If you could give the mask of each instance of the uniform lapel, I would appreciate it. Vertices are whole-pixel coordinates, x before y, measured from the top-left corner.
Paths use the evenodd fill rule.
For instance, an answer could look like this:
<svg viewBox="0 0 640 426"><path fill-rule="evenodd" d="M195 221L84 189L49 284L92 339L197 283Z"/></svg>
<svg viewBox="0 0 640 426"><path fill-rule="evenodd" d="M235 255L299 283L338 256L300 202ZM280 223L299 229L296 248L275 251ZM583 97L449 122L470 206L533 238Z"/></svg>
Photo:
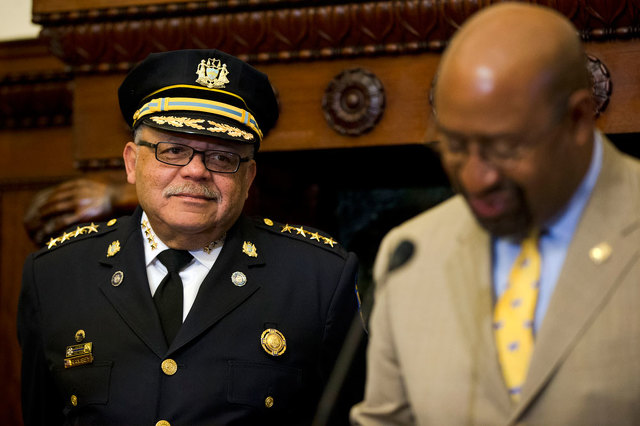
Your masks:
<svg viewBox="0 0 640 426"><path fill-rule="evenodd" d="M225 242L218 259L200 287L192 308L171 346L170 351L175 351L202 333L244 302L260 288L255 275L251 269L256 266L263 264L265 255L260 249L264 246L254 227L248 220L241 218L227 234ZM239 286L233 283L232 278L233 272L240 272L246 276L246 284ZM253 244L256 248L257 253L256 257L251 256L242 248L245 242Z"/></svg>
<svg viewBox="0 0 640 426"><path fill-rule="evenodd" d="M462 325L469 345L469 352L473 358L472 374L476 377L471 379L471 386L483 396L476 396L484 402L479 409L494 413L498 412L505 416L511 410L511 403L507 393L497 359L492 326L493 295L491 273L491 246L489 235L484 231L471 219L468 225L458 237L459 245L457 252L449 260L446 266L449 279L448 287L451 291L453 300L461 302L454 307ZM479 417L485 417L484 413L478 413ZM491 413L486 416L496 418Z"/></svg>
<svg viewBox="0 0 640 426"><path fill-rule="evenodd" d="M523 390L523 397L510 422L515 422L552 377L596 315L606 299L620 281L626 265L639 254L640 250L629 236L640 227L639 206L626 206L619 201L628 198L628 192L634 189L625 180L624 164L619 160L620 155L605 141L603 163L600 176L570 245L563 268L537 338L528 377ZM597 246L602 247L603 242L611 248L611 255L598 259L591 258L592 249Z"/></svg>
<svg viewBox="0 0 640 426"><path fill-rule="evenodd" d="M121 250L111 257L106 256L107 249L105 246L105 256L101 261L102 265L110 266L109 273L103 277L99 284L101 290L109 301L127 324L150 349L161 358L166 352L167 347L158 316L150 292L146 270L140 222L141 211L139 207L135 214L114 233L113 240L120 242ZM121 274L122 279L118 286L116 276Z"/></svg>

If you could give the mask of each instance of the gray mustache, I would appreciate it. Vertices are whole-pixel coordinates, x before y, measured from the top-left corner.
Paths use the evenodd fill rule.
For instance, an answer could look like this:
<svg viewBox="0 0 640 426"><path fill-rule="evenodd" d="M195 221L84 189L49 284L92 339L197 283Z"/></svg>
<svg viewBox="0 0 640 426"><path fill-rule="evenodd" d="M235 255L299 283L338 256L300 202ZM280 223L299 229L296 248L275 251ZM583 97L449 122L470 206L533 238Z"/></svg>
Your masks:
<svg viewBox="0 0 640 426"><path fill-rule="evenodd" d="M185 184L181 185L176 185L167 187L163 192L163 197L169 197L175 195L186 195L201 196L210 199L218 199L219 197L218 193L209 188L205 185L199 184Z"/></svg>

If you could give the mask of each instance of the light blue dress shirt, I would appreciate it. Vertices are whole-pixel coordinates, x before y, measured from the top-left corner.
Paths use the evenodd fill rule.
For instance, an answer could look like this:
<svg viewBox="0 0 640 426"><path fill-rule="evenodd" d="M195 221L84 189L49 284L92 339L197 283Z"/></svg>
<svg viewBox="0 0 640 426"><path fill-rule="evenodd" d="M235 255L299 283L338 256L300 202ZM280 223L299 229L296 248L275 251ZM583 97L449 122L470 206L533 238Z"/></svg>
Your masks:
<svg viewBox="0 0 640 426"><path fill-rule="evenodd" d="M541 273L538 298L534 322L534 331L539 330L545 315L563 265L567 250L583 211L597 180L602 164L602 138L600 133L596 131L594 141L594 148L589 169L576 191L563 211L554 217L545 227L545 232L541 235L539 245L541 256ZM507 287L508 276L511 268L520 251L519 243L507 238L494 238L492 243L493 247L493 276L494 300L498 300Z"/></svg>

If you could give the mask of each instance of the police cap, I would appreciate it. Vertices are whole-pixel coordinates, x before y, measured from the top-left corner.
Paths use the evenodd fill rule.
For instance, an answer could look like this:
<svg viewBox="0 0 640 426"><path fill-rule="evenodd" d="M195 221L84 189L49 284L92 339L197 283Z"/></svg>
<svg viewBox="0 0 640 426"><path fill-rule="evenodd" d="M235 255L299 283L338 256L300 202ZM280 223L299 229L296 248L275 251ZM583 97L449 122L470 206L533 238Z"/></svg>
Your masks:
<svg viewBox="0 0 640 426"><path fill-rule="evenodd" d="M272 87L266 75L238 58L217 50L203 49L190 49L151 54L129 72L118 91L120 108L123 116L133 130L142 123L149 126L169 131L205 135L254 145L256 151L262 139L275 124L279 114L277 101Z"/></svg>

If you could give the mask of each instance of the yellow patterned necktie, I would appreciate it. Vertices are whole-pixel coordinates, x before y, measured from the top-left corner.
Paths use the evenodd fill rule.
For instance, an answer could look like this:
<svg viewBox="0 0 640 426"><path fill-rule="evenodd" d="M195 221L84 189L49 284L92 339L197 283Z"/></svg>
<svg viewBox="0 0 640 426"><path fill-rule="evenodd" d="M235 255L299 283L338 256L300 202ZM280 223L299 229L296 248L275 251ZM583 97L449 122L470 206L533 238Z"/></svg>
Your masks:
<svg viewBox="0 0 640 426"><path fill-rule="evenodd" d="M533 326L539 286L541 258L538 249L538 232L534 230L521 244L521 250L511 270L507 288L497 302L494 311L494 332L499 360L505 381L512 400L518 401L526 378L534 343Z"/></svg>

